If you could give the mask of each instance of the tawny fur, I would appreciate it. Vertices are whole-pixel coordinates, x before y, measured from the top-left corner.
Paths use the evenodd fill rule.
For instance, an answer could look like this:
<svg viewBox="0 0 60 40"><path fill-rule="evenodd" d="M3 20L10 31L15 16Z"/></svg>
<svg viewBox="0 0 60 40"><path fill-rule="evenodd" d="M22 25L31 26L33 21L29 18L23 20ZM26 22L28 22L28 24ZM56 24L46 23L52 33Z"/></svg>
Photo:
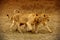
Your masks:
<svg viewBox="0 0 60 40"><path fill-rule="evenodd" d="M42 13L42 14L30 13L31 14L28 13L26 14L16 14L11 17L11 21L13 21L10 27L11 28L14 26L12 25L17 25L16 29L20 32L32 31L33 32L38 33L38 26L39 24L43 24L43 26L44 26L49 30L47 31L52 32L50 28L48 27L47 22L49 22L49 16L46 14Z"/></svg>

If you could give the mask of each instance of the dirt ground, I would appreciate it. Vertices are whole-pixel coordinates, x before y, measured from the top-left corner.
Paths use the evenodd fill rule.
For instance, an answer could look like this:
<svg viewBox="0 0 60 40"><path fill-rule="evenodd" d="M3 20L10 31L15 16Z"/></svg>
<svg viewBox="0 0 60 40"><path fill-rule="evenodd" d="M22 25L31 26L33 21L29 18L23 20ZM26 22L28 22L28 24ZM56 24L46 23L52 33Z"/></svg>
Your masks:
<svg viewBox="0 0 60 40"><path fill-rule="evenodd" d="M60 16L60 11L59 7L60 3L59 5L59 0L37 0L39 1L35 0L0 0L0 40L60 40L60 31L59 33L60 27L60 18L59 20ZM15 14L14 11L14 10L18 9L19 9L19 12L22 13L42 13L43 12L48 14L52 17L50 17L50 22L48 24L50 28L53 32L51 33L48 32L46 28L42 27L40 32L36 34L32 33L25 33L13 32L9 31L11 23L11 22L7 16L8 13L10 16L11 16ZM46 12L44 12L45 9Z"/></svg>

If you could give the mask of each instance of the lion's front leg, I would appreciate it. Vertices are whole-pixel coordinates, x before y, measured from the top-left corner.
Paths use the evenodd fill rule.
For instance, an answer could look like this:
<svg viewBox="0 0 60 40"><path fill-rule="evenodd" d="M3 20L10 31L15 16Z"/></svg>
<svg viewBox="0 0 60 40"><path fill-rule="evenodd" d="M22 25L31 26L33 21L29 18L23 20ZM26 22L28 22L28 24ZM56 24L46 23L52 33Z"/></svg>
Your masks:
<svg viewBox="0 0 60 40"><path fill-rule="evenodd" d="M16 31L17 27L17 25L14 20L13 21L10 27L10 31Z"/></svg>
<svg viewBox="0 0 60 40"><path fill-rule="evenodd" d="M22 26L18 26L21 24L18 24L17 29L18 32L21 33L22 33L21 28L20 27Z"/></svg>
<svg viewBox="0 0 60 40"><path fill-rule="evenodd" d="M27 31L31 31L32 30L32 26L30 22L27 22L27 28L28 26Z"/></svg>
<svg viewBox="0 0 60 40"><path fill-rule="evenodd" d="M44 25L50 33L51 32L53 31L49 28L49 27L46 21L44 24Z"/></svg>
<svg viewBox="0 0 60 40"><path fill-rule="evenodd" d="M11 25L10 26L10 31L12 31L12 27L14 26L14 20L13 20Z"/></svg>

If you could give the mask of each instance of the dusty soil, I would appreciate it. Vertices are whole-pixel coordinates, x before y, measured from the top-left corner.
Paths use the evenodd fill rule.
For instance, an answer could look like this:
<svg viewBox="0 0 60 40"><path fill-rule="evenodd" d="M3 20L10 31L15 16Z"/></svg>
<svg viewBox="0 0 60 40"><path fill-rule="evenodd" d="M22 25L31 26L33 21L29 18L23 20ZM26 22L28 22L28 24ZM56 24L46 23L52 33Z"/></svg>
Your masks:
<svg viewBox="0 0 60 40"><path fill-rule="evenodd" d="M60 16L60 12L58 11L60 11L59 7L60 3L59 5L59 0L45 0L41 1L43 0L37 0L39 1L35 0L31 1L33 0L24 0L26 1L22 0L1 0L0 3L0 40L60 40L60 34L59 29L60 31L60 24L59 26L60 22L60 18L59 20ZM50 33L48 32L46 28L42 27L40 32L38 34L30 33L24 33L14 32L16 31L13 32L9 31L11 23L11 22L7 16L8 13L10 16L11 16L15 14L14 11L14 10L18 9L19 9L19 13L35 13L33 12L37 13L41 13L44 12L44 13L48 13L51 17L50 19L51 19L48 25L49 25L50 29L54 32ZM43 11L45 10L46 12Z"/></svg>

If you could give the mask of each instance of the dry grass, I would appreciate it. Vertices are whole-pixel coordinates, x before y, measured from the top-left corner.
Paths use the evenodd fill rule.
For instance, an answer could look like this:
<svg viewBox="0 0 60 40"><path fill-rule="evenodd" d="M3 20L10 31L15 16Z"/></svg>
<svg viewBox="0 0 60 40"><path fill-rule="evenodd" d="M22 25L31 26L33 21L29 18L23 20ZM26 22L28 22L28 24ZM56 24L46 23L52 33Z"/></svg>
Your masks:
<svg viewBox="0 0 60 40"><path fill-rule="evenodd" d="M26 1L20 0L0 0L0 40L60 40L60 31L59 33L60 27L60 18L59 20L60 16L60 13L58 9L60 9L59 6L60 4L58 0L37 0L39 1L35 0L24 0ZM20 13L40 13L44 10L43 9L47 11L45 13L50 15L51 16L50 19L49 24L48 22L49 28L54 32L51 33L50 34L46 28L42 26L40 30L40 33L36 34L30 33L25 33L11 32L9 31L11 23L12 23L6 15L9 14L11 16L15 15L13 14L18 14L13 12L15 9L20 9ZM56 9L56 10L55 11L55 9ZM15 26L14 25L14 27L15 27Z"/></svg>

